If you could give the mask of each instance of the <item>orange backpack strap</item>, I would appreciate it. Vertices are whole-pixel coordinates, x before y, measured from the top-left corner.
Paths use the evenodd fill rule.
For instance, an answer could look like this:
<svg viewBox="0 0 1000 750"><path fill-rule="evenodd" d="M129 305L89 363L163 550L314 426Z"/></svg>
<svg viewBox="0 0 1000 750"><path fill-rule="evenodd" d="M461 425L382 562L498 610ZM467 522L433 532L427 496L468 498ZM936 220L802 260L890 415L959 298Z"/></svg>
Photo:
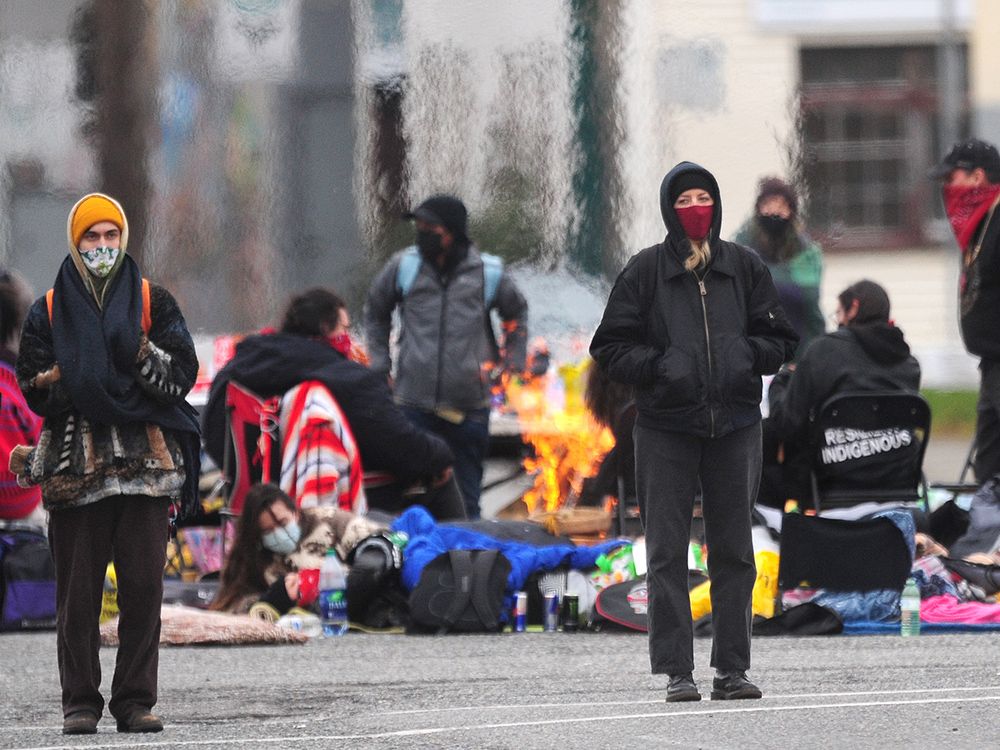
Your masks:
<svg viewBox="0 0 1000 750"><path fill-rule="evenodd" d="M142 315L141 324L143 332L148 335L152 325L151 314L150 282L146 278L142 278Z"/></svg>
<svg viewBox="0 0 1000 750"><path fill-rule="evenodd" d="M151 300L150 283L147 278L142 278L142 315L141 324L143 332L148 335L152 325L151 314ZM54 289L50 288L45 294L50 327L52 323L53 309Z"/></svg>

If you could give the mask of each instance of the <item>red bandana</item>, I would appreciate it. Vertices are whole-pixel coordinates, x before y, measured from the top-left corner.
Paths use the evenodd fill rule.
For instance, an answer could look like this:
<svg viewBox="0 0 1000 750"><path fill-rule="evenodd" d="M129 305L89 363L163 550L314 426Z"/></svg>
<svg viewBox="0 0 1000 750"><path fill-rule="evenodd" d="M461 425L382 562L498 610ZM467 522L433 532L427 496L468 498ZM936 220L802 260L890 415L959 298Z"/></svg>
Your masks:
<svg viewBox="0 0 1000 750"><path fill-rule="evenodd" d="M694 205L676 209L677 216L687 237L696 242L700 242L706 238L711 227L714 211L714 205Z"/></svg>
<svg viewBox="0 0 1000 750"><path fill-rule="evenodd" d="M960 248L963 252L967 250L980 223L989 211L1000 191L1000 185L990 185L981 188L954 186L944 186L942 190L946 214L950 222Z"/></svg>

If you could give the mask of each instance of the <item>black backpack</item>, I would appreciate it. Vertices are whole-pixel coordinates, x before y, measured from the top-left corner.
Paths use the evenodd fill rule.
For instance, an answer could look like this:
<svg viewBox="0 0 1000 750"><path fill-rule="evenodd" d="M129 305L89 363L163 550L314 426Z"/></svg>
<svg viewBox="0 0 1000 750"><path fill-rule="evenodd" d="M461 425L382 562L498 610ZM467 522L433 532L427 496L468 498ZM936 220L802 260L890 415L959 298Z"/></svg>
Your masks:
<svg viewBox="0 0 1000 750"><path fill-rule="evenodd" d="M443 634L449 631L464 632L497 632L502 628L503 600L511 565L507 558L496 550L450 550L437 556L424 567L417 585L409 595L411 629L424 632L431 631Z"/></svg>
<svg viewBox="0 0 1000 750"><path fill-rule="evenodd" d="M54 628L56 615L55 572L48 541L43 534L22 529L0 529L0 631L42 628Z"/></svg>

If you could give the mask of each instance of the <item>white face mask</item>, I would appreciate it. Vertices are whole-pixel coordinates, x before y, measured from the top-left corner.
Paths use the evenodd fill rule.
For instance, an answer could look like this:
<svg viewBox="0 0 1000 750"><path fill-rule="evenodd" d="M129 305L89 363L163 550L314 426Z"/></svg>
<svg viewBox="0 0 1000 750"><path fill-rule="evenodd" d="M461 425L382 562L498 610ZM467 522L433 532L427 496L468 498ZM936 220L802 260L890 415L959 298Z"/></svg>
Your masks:
<svg viewBox="0 0 1000 750"><path fill-rule="evenodd" d="M99 278L103 278L107 277L115 266L117 260L120 253L120 248L114 248L105 246L86 251L81 250L80 254L84 264L90 273Z"/></svg>
<svg viewBox="0 0 1000 750"><path fill-rule="evenodd" d="M286 555L290 554L296 550L300 537L300 529L296 521L293 520L284 526L280 526L270 532L262 535L261 542L262 546L272 552L282 555Z"/></svg>

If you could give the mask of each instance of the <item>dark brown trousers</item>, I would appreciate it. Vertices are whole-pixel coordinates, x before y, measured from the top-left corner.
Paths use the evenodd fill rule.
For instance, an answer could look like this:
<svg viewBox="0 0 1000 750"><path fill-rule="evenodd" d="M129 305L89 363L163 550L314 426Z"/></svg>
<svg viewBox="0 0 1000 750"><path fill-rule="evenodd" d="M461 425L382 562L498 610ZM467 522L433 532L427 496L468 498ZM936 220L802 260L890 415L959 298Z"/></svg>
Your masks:
<svg viewBox="0 0 1000 750"><path fill-rule="evenodd" d="M64 716L83 710L101 716L105 704L99 688L101 681L99 620L107 562L115 561L120 613L118 630L119 644L108 709L114 717L122 720L138 709L150 709L157 701L158 650L165 556L168 533L168 499L139 496L112 496L88 505L51 512L48 534L56 570L57 621L57 650Z"/></svg>

